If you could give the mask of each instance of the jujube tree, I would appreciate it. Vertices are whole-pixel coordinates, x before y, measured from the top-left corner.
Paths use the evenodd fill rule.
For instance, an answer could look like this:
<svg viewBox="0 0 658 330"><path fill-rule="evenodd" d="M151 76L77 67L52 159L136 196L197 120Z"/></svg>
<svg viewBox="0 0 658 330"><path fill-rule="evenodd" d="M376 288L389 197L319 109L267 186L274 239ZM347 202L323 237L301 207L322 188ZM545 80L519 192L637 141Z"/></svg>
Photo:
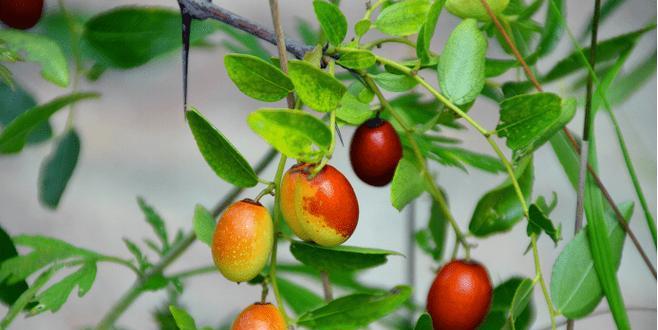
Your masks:
<svg viewBox="0 0 658 330"><path fill-rule="evenodd" d="M594 12L586 32L591 46L583 47L565 22L566 5L564 0L369 0L359 21L348 22L337 1L316 0L299 5L312 6L319 29L305 21L298 29L303 42L289 37L280 20L277 0L269 0L274 29L265 28L206 0L178 0L180 12L164 8L120 7L90 16L71 11L59 0L59 11L42 13L43 1L0 0L0 19L7 27L0 30L0 154L16 154L33 144L51 143L54 151L43 162L39 178L39 199L46 208L56 209L75 170L83 139L77 134L73 105L101 94L79 91L78 80L97 81L108 70L136 69L154 59L182 49L184 75L182 104L191 135L204 159L217 176L234 187L213 210L196 205L189 230L170 235L162 216L141 197L137 201L156 237L142 244L123 238L131 258L108 255L45 236L0 234L0 297L9 307L0 325L4 329L21 313L30 315L59 310L77 287L79 297L92 289L99 263L116 263L135 273L137 281L97 324L98 329L112 329L124 311L145 291L168 290L168 307L155 312L161 328L174 322L179 329L198 329L197 323L177 302L191 276L208 272L221 274L218 279L262 287L261 295L225 324L233 329L358 329L374 323L397 329L528 329L533 325L535 305L531 294L539 289L553 329L563 317L569 324L591 315L604 297L618 329L631 328L616 272L627 235L655 279L655 268L628 225L635 203L615 203L598 172L595 116L604 109L612 123L655 249L656 227L613 110L655 73L655 52L624 75L620 72L642 36L655 28L655 22L600 42L597 28L623 2L593 0ZM384 264L400 252L349 245L349 238L359 229L359 210L372 206L361 204L352 185L366 184L390 191L390 204L400 211L424 194L431 198L430 220L419 232L400 231L436 263L436 276L428 292L417 293L426 301L415 301L410 283L384 289L359 280L360 271ZM188 56L197 45L209 46L208 37L220 31L229 39L223 44L232 51L221 63L238 92L265 103L245 118L249 127L272 147L254 168L187 96ZM536 267L534 273L500 280L489 275L500 265L475 262L478 239L505 234L520 224L526 227L526 251ZM444 186L438 174L445 167L480 170L501 176L501 183L484 194L473 207L467 231L453 215L447 197L451 190L469 188ZM574 219L551 219L562 195L545 196L533 194L534 179L546 164L534 164L533 155L539 148L552 149L578 197ZM21 61L39 63L43 78L59 86L71 88L71 93L47 102L37 102L17 81L6 63ZM208 245L209 266L171 274L166 268L197 240ZM539 240L565 241L553 265L549 282L541 266ZM536 65L552 53L567 31L573 51L543 74ZM491 149L492 156L460 147L459 130L473 129ZM352 182L330 161L336 152L348 153L354 173L364 182ZM498 123L482 123L473 118L481 102L492 102L499 107ZM379 49L392 42L406 46L414 56L395 60ZM69 106L65 129L55 134L49 117ZM566 127L582 107L585 121L581 137ZM440 15L456 15L460 22L449 30L436 31ZM321 285L324 296L290 279L292 275L305 277ZM542 84L569 83L569 93L546 92ZM348 148L340 148L347 125L357 127ZM283 262L277 258L279 248L289 248L296 262ZM278 157L274 178L263 178L260 173ZM431 43L437 32L449 36L442 46ZM278 46L273 57L258 39ZM254 188L260 193L237 200L246 188ZM499 47L505 56L492 58L492 47ZM449 237L455 242L449 257L446 251ZM157 262L147 256L146 247L154 251ZM414 257L406 263L413 274ZM387 36L375 38L374 30ZM287 107L276 105L285 99Z"/></svg>

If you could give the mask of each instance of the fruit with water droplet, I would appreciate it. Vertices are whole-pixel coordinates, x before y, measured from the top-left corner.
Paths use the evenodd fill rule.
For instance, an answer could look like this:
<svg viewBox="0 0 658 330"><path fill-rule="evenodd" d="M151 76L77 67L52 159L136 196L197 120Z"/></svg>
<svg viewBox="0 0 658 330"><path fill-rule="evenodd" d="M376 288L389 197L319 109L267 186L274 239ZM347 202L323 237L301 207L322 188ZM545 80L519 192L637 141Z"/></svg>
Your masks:
<svg viewBox="0 0 658 330"><path fill-rule="evenodd" d="M284 218L293 232L301 239L311 241L323 246L336 246L345 242L352 234L357 226L359 211L358 201L351 185L345 176L331 165L326 165L315 175L310 174L315 165L309 164L299 164L292 167L286 172L281 185L281 211Z"/></svg>
<svg viewBox="0 0 658 330"><path fill-rule="evenodd" d="M251 280L259 274L267 262L273 243L273 224L268 210L259 203L249 199L245 199L229 206L219 219L213 236L211 249L214 261L220 272L228 279L235 282L243 282Z"/></svg>

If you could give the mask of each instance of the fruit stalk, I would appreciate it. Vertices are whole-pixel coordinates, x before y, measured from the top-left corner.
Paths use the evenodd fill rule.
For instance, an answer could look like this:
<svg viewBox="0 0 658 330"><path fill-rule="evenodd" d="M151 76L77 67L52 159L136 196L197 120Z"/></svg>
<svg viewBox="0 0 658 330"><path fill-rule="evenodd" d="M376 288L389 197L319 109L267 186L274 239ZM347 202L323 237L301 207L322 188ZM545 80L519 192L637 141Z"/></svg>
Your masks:
<svg viewBox="0 0 658 330"><path fill-rule="evenodd" d="M424 158L412 134L413 130L395 110L390 105L379 88L370 76L363 74L362 77L368 86L375 94L378 98L383 108L387 110L402 127L410 142L411 146L421 168L421 173L425 178L428 185L430 195L437 203L443 215L450 223L455 233L457 239L464 249L466 259L470 258L470 246L466 240L464 235L450 211L443 195L436 185L432 176L428 169Z"/></svg>

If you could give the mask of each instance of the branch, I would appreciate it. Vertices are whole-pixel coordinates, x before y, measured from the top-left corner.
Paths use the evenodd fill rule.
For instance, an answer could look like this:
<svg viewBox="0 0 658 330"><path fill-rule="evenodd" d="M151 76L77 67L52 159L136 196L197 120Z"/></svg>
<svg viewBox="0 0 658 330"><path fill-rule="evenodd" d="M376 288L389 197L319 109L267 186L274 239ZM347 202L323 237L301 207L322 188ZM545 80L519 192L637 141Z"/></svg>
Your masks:
<svg viewBox="0 0 658 330"><path fill-rule="evenodd" d="M656 271L646 253L640 244L633 231L629 228L628 224L604 185L597 174L592 167L588 163L587 169L604 196L614 213L616 218L623 229L628 235L653 277L656 278ZM495 15L491 10L487 2L483 0L481 0L482 3L497 29L501 33L517 59L522 65L527 76L538 92L544 92L542 87L520 54L516 46L500 23ZM579 144L569 130L565 127L563 131L569 140L576 154L580 156L581 152Z"/></svg>
<svg viewBox="0 0 658 330"><path fill-rule="evenodd" d="M101 330L111 329L114 324L123 313L144 291L143 286L154 276L161 275L163 270L179 257L196 239L195 232L189 232L162 257L158 263L151 268L140 278L138 278L128 291L117 301L95 328ZM239 196L244 189L235 187L212 209L212 214L214 219ZM271 162L277 154L272 148L260 161L256 166L254 170L258 174L264 170Z"/></svg>
<svg viewBox="0 0 658 330"><path fill-rule="evenodd" d="M233 27L248 33L261 39L268 42L273 45L277 45L277 37L274 32L247 19L230 11L215 5L209 1L203 0L178 0L182 13L189 15L193 18L201 20L212 19L225 23ZM314 47L302 43L298 41L286 38L285 44L287 51L299 59L303 58L305 53L311 51Z"/></svg>

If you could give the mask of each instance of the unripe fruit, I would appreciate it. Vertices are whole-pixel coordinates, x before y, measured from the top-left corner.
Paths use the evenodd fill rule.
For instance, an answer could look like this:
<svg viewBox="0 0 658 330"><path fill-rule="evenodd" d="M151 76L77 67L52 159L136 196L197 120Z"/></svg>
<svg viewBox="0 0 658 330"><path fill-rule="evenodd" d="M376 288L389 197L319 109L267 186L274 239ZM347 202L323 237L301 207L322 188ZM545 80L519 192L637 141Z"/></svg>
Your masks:
<svg viewBox="0 0 658 330"><path fill-rule="evenodd" d="M361 180L368 184L375 186L383 186L388 184L392 179L398 163L402 156L402 145L398 135L392 125L387 121L378 118L374 118L367 121L358 127L352 139L350 150L350 160L355 173Z"/></svg>
<svg viewBox="0 0 658 330"><path fill-rule="evenodd" d="M458 330L475 329L484 319L488 311L492 296L492 285L486 270L481 264L472 261L456 260L448 263L440 269L429 291L427 302L427 310L433 321L434 329L447 329Z"/></svg>
<svg viewBox="0 0 658 330"><path fill-rule="evenodd" d="M359 211L358 202L353 189L349 182L340 172L330 165L325 165L323 169L309 180L310 173L314 165L308 164L297 164L287 171L282 181L281 188L281 212L292 231L300 238L304 240L310 240L322 246L337 246L346 241L352 234L357 226Z"/></svg>
<svg viewBox="0 0 658 330"><path fill-rule="evenodd" d="M487 12L485 7L482 5L481 0L447 0L445 7L452 14L462 18L474 18L481 21L489 22L491 19ZM509 4L509 0L486 0L494 15L498 15L504 11Z"/></svg>
<svg viewBox="0 0 658 330"><path fill-rule="evenodd" d="M286 330L287 328L285 321L278 310L274 305L267 303L254 303L241 312L233 323L231 330Z"/></svg>
<svg viewBox="0 0 658 330"><path fill-rule="evenodd" d="M247 282L257 276L266 264L273 245L273 224L268 210L259 203L248 199L230 205L218 221L213 237L211 250L215 264L223 275L229 280L236 282Z"/></svg>
<svg viewBox="0 0 658 330"><path fill-rule="evenodd" d="M18 29L28 29L34 26L39 20L42 14L43 8L43 0L0 0L0 21L10 27Z"/></svg>

